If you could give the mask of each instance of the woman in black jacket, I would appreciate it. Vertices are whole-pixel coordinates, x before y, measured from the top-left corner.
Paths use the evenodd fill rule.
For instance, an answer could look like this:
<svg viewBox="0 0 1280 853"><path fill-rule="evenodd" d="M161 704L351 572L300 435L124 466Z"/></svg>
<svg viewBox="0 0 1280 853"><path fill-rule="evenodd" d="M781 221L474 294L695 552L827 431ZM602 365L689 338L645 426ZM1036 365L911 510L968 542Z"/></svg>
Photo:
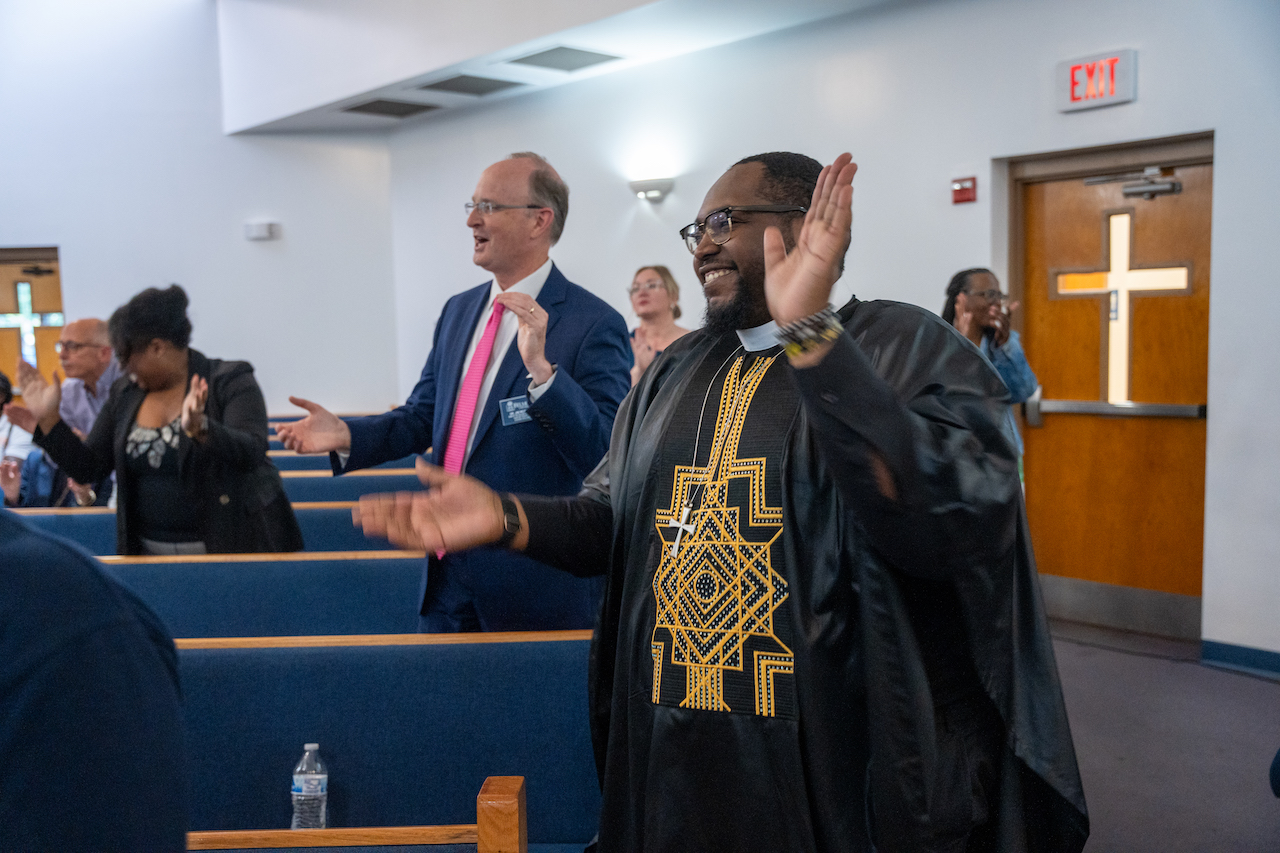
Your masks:
<svg viewBox="0 0 1280 853"><path fill-rule="evenodd" d="M144 290L114 312L108 324L112 345L126 374L114 384L90 435L82 442L59 417L60 385L46 382L37 370L23 363L19 369L27 409L11 406L11 417L31 421L37 444L75 480L94 483L114 469L117 476L117 547L120 554L180 554L291 551L303 548L302 538L277 470L267 459L268 431L265 403L248 362L212 360L188 346L192 326L186 315L187 296L179 285Z"/></svg>

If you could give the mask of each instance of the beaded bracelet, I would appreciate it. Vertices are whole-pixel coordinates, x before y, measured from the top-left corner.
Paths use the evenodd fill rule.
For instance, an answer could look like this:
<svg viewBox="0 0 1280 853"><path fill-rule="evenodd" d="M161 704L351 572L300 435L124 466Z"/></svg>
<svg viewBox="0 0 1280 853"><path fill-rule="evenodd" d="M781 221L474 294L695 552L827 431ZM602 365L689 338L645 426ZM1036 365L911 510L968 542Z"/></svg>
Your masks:
<svg viewBox="0 0 1280 853"><path fill-rule="evenodd" d="M825 344L835 340L843 333L843 327L833 306L829 304L825 308L811 315L778 327L778 333L787 355L793 357L810 352Z"/></svg>

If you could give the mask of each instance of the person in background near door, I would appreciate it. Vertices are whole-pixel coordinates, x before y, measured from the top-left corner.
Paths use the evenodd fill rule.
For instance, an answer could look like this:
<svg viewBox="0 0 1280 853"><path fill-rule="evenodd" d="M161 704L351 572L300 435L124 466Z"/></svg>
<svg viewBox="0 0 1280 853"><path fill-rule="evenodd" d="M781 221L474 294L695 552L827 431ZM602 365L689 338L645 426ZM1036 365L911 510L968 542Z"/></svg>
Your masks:
<svg viewBox="0 0 1280 853"><path fill-rule="evenodd" d="M631 380L634 387L654 359L669 345L691 331L674 323L682 314L679 304L679 287L669 269L663 265L651 265L638 269L628 290L633 310L641 322L631 333L631 343L635 362L631 370Z"/></svg>
<svg viewBox="0 0 1280 853"><path fill-rule="evenodd" d="M1018 303L1009 304L996 276L987 268L971 268L955 273L947 288L947 300L941 316L979 348L996 369L1010 392L1010 404L1002 428L1021 459L1024 449L1012 406L1023 402L1031 397L1038 385L1038 381L1023 352L1017 332L1010 328L1010 314L1018 307Z"/></svg>

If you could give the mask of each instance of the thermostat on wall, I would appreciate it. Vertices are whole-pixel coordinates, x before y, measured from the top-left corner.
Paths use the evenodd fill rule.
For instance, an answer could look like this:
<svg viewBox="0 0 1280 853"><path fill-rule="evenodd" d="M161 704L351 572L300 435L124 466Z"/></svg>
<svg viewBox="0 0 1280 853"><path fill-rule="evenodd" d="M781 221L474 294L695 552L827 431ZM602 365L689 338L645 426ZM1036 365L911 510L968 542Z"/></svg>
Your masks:
<svg viewBox="0 0 1280 853"><path fill-rule="evenodd" d="M244 235L247 240L256 241L269 240L278 239L280 232L280 224L275 222L263 221L252 221L244 223Z"/></svg>

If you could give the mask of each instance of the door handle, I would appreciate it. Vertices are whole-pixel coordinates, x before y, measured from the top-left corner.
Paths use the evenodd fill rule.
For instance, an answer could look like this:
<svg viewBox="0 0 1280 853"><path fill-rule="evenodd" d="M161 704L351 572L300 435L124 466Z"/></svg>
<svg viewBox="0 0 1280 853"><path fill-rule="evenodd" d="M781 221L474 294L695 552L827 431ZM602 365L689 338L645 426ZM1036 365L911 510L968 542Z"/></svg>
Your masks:
<svg viewBox="0 0 1280 853"><path fill-rule="evenodd" d="M1114 417L1150 417L1192 419L1207 419L1207 404L1174 404L1133 402L1113 403L1102 401L1042 399L1042 387L1038 387L1023 405L1024 417L1029 427L1042 427L1044 414L1081 414Z"/></svg>

